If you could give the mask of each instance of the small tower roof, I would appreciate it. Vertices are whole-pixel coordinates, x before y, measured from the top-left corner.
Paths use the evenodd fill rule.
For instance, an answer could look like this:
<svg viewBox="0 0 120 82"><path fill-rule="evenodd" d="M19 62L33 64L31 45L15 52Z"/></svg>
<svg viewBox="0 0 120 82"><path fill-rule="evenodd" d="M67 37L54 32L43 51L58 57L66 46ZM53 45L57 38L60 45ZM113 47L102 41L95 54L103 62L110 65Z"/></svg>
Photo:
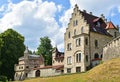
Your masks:
<svg viewBox="0 0 120 82"><path fill-rule="evenodd" d="M26 47L26 51L25 49L24 54L28 54L29 52L28 47Z"/></svg>
<svg viewBox="0 0 120 82"><path fill-rule="evenodd" d="M53 51L53 53L56 52L58 52L58 50L56 46Z"/></svg>
<svg viewBox="0 0 120 82"><path fill-rule="evenodd" d="M109 22L107 22L106 30L107 29L117 29L111 21Z"/></svg>

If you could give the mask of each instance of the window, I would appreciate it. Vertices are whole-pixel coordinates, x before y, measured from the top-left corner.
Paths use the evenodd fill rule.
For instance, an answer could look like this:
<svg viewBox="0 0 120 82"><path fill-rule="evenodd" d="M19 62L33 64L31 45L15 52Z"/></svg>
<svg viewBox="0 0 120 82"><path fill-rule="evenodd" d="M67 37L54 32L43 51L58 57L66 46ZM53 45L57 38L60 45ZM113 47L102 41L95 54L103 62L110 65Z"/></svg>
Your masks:
<svg viewBox="0 0 120 82"><path fill-rule="evenodd" d="M85 45L88 45L88 38L85 38Z"/></svg>
<svg viewBox="0 0 120 82"><path fill-rule="evenodd" d="M96 54L95 52L94 59L99 58L99 56L97 52Z"/></svg>
<svg viewBox="0 0 120 82"><path fill-rule="evenodd" d="M77 26L78 24L78 20L74 20L73 22L73 26Z"/></svg>
<svg viewBox="0 0 120 82"><path fill-rule="evenodd" d="M76 27L78 25L78 21L76 19Z"/></svg>
<svg viewBox="0 0 120 82"><path fill-rule="evenodd" d="M84 28L82 26L81 31L81 33L84 33Z"/></svg>
<svg viewBox="0 0 120 82"><path fill-rule="evenodd" d="M95 47L98 47L98 40L95 40Z"/></svg>
<svg viewBox="0 0 120 82"><path fill-rule="evenodd" d="M81 53L77 53L79 54L76 54L76 62L81 62Z"/></svg>
<svg viewBox="0 0 120 82"><path fill-rule="evenodd" d="M29 66L26 66L26 68L29 68Z"/></svg>
<svg viewBox="0 0 120 82"><path fill-rule="evenodd" d="M70 31L68 34L68 38L70 38Z"/></svg>
<svg viewBox="0 0 120 82"><path fill-rule="evenodd" d="M114 33L114 37L116 38L117 37L117 33L115 31Z"/></svg>
<svg viewBox="0 0 120 82"><path fill-rule="evenodd" d="M72 49L72 47L71 43L68 43L67 45L67 49L68 51Z"/></svg>
<svg viewBox="0 0 120 82"><path fill-rule="evenodd" d="M102 53L101 55L101 59L103 57Z"/></svg>
<svg viewBox="0 0 120 82"><path fill-rule="evenodd" d="M73 21L73 26L75 26L75 21Z"/></svg>
<svg viewBox="0 0 120 82"><path fill-rule="evenodd" d="M81 44L81 39L79 38L77 39L76 40L76 47L80 46Z"/></svg>
<svg viewBox="0 0 120 82"><path fill-rule="evenodd" d="M76 73L81 72L81 67L76 67L76 72L78 72Z"/></svg>
<svg viewBox="0 0 120 82"><path fill-rule="evenodd" d="M74 29L74 35L76 35L76 29Z"/></svg>
<svg viewBox="0 0 120 82"><path fill-rule="evenodd" d="M67 58L67 64L72 64L72 60L71 56Z"/></svg>
<svg viewBox="0 0 120 82"><path fill-rule="evenodd" d="M67 73L71 73L71 68L67 68Z"/></svg>
<svg viewBox="0 0 120 82"><path fill-rule="evenodd" d="M100 27L100 21L99 23L98 21L96 26Z"/></svg>
<svg viewBox="0 0 120 82"><path fill-rule="evenodd" d="M88 55L86 55L86 62L88 62Z"/></svg>

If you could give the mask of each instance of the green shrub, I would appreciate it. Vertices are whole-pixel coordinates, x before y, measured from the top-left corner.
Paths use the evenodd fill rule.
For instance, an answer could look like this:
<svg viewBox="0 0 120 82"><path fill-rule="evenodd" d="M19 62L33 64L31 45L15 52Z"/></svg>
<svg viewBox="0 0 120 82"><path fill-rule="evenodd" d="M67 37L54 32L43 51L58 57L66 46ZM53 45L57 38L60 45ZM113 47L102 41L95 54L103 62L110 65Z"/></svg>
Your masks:
<svg viewBox="0 0 120 82"><path fill-rule="evenodd" d="M0 82L8 82L7 77L5 76L0 76Z"/></svg>

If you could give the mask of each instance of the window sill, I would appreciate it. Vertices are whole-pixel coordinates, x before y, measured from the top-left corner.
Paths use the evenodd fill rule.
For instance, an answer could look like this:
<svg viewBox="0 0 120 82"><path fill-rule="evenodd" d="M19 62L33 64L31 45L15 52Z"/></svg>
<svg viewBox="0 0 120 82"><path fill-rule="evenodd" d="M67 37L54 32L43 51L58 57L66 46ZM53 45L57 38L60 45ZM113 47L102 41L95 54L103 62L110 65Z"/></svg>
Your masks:
<svg viewBox="0 0 120 82"><path fill-rule="evenodd" d="M71 64L66 64L69 65L73 65Z"/></svg>

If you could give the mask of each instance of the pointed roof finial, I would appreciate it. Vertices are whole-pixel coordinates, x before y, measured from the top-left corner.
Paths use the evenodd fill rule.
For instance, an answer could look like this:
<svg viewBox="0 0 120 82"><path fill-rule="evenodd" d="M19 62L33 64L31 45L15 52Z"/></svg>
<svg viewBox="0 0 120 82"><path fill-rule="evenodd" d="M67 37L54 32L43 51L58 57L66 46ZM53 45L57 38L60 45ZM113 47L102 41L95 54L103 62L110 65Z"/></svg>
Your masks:
<svg viewBox="0 0 120 82"><path fill-rule="evenodd" d="M25 49L24 53L29 53L28 46L26 46L26 51Z"/></svg>

